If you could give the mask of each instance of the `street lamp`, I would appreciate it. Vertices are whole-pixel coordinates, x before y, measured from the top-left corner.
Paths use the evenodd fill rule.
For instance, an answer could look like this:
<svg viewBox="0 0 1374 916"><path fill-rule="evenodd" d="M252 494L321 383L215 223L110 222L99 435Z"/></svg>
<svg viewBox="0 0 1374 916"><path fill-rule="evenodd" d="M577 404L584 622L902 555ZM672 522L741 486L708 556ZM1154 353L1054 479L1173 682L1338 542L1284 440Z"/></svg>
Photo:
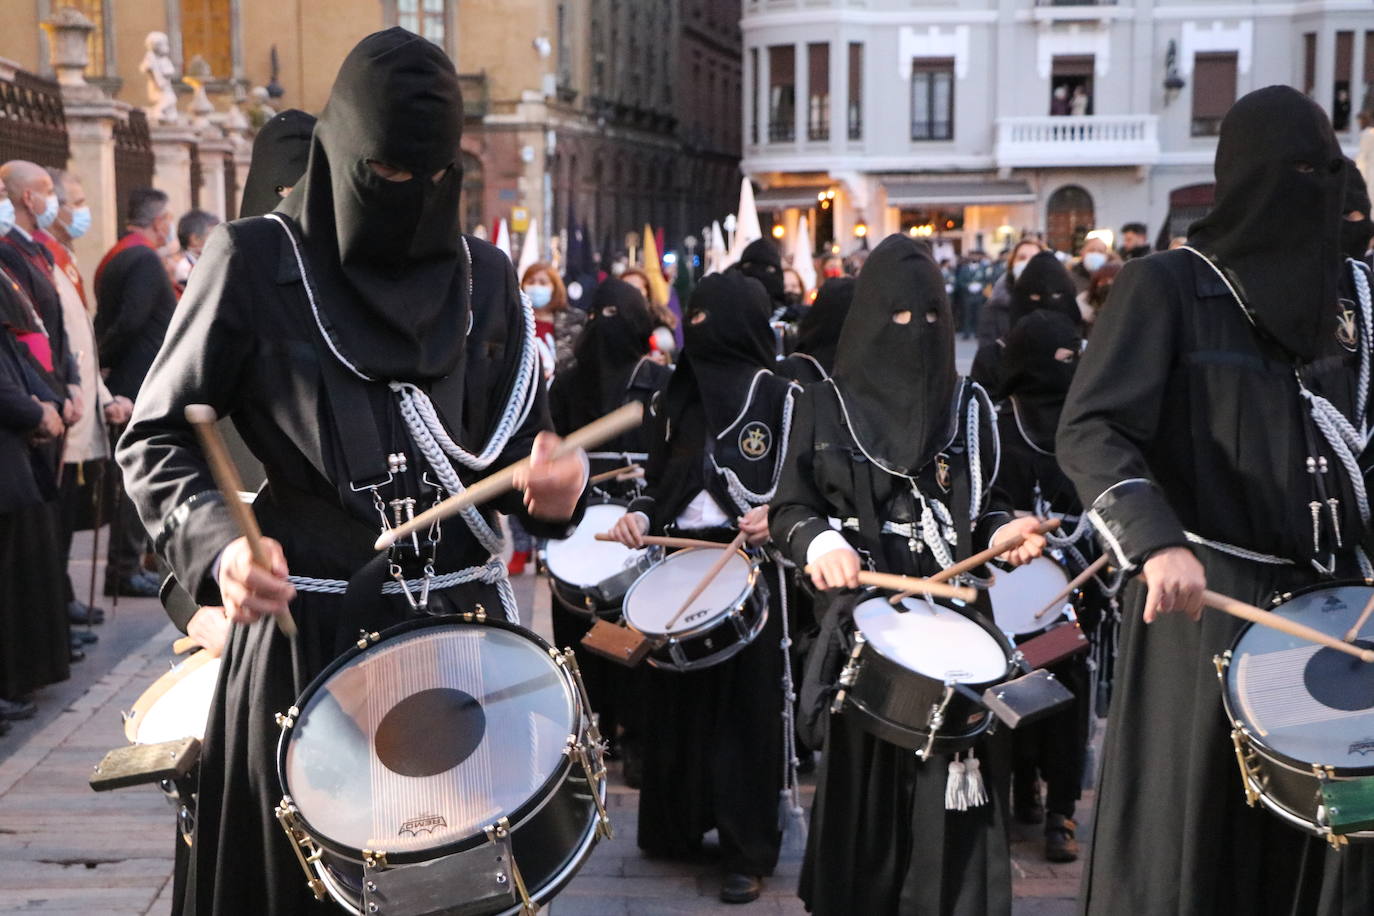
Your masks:
<svg viewBox="0 0 1374 916"><path fill-rule="evenodd" d="M771 233L774 238L779 240L783 238L785 234L785 227L781 224L775 224L772 228Z"/></svg>
<svg viewBox="0 0 1374 916"><path fill-rule="evenodd" d="M1166 76L1163 84L1165 92L1165 104L1170 103L1186 85L1177 68L1177 49L1176 42L1171 39L1167 45L1165 66L1166 70Z"/></svg>

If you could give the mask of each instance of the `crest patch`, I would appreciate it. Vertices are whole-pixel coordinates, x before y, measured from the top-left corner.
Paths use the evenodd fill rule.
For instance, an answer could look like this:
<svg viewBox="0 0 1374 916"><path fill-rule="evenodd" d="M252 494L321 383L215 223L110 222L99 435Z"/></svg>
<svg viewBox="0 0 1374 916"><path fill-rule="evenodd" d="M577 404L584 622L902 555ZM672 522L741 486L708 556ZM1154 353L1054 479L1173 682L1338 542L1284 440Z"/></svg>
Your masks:
<svg viewBox="0 0 1374 916"><path fill-rule="evenodd" d="M1337 341L1348 351L1355 352L1358 346L1358 328L1356 316L1352 303L1342 299L1340 303L1340 310L1336 334Z"/></svg>
<svg viewBox="0 0 1374 916"><path fill-rule="evenodd" d="M773 435L770 429L760 421L752 421L743 427L739 435L738 446L741 453L746 459L753 461L761 460L771 452L773 441Z"/></svg>

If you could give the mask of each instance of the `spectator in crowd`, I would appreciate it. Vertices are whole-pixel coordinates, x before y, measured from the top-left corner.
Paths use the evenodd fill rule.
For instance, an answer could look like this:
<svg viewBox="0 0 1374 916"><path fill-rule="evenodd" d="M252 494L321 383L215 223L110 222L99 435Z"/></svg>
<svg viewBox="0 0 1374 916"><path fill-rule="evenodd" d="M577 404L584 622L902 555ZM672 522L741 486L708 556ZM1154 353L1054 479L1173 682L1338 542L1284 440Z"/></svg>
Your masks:
<svg viewBox="0 0 1374 916"><path fill-rule="evenodd" d="M795 268L788 267L783 270L783 294L787 312L788 320L798 320L810 301L807 288L799 272Z"/></svg>
<svg viewBox="0 0 1374 916"><path fill-rule="evenodd" d="M1357 168L1362 174L1367 184L1374 184L1374 112L1363 110L1357 114L1357 121L1359 128L1359 145L1355 160Z"/></svg>
<svg viewBox="0 0 1374 916"><path fill-rule="evenodd" d="M522 288L531 301L536 321L536 336L541 346L541 352L545 365L545 379L551 379L553 375L570 367L574 361L574 347L585 323L585 312L569 307L566 291L561 278L552 266L544 262L536 262L526 269L522 278Z"/></svg>
<svg viewBox="0 0 1374 916"><path fill-rule="evenodd" d="M1123 264L1120 260L1111 260L1096 271L1080 305L1080 310L1084 313L1089 329L1097 321L1106 302L1115 278L1121 271Z"/></svg>
<svg viewBox="0 0 1374 916"><path fill-rule="evenodd" d="M197 209L186 212L177 223L177 235L180 251L173 263L172 280L176 294L179 299L187 284L192 268L200 256L210 232L221 221L218 216L202 210Z"/></svg>
<svg viewBox="0 0 1374 916"><path fill-rule="evenodd" d="M1069 116L1071 109L1068 85L1062 84L1055 87L1052 92L1050 111L1050 116Z"/></svg>
<svg viewBox="0 0 1374 916"><path fill-rule="evenodd" d="M1120 252L1123 261L1146 256L1152 253L1153 249L1149 242L1146 224L1137 222L1129 222L1122 227Z"/></svg>
<svg viewBox="0 0 1374 916"><path fill-rule="evenodd" d="M1010 316L1011 288L1031 258L1046 248L1038 240L1030 237L1023 237L1008 253L992 291L976 325L976 338L980 349L1004 339L1010 328Z"/></svg>
<svg viewBox="0 0 1374 916"><path fill-rule="evenodd" d="M822 263L822 277L825 279L833 279L845 276L844 260L837 255L832 254L826 257Z"/></svg>
<svg viewBox="0 0 1374 916"><path fill-rule="evenodd" d="M96 271L94 284L98 306L95 322L98 349L110 392L136 402L141 384L159 350L176 305L176 296L158 251L170 238L173 222L166 193L150 188L139 188L130 193L127 231L105 256ZM129 500L119 500L120 514L112 520L105 585L105 593L147 597L157 596L159 581L141 567L147 536Z"/></svg>
<svg viewBox="0 0 1374 916"><path fill-rule="evenodd" d="M80 376L81 400L87 406L79 420L66 430L60 486L61 513L60 560L66 573L73 533L91 513L95 500L103 499L110 447L108 424L117 427L126 423L132 411L132 403L127 397L111 395L101 376L94 332L83 280L71 243L90 227L90 214L81 182L73 174L50 168L49 173L59 201L58 217L46 231L37 230L35 236L54 258L53 279L62 305L63 317ZM103 622L104 612L79 600L68 571L64 579L66 605L71 623L97 624ZM96 641L89 632L73 631L78 638L87 643Z"/></svg>
<svg viewBox="0 0 1374 916"><path fill-rule="evenodd" d="M1079 85L1073 91L1070 101L1070 113L1074 116L1085 116L1089 113L1090 97L1085 86Z"/></svg>
<svg viewBox="0 0 1374 916"><path fill-rule="evenodd" d="M676 319L666 306L655 303L648 275L638 267L628 267L619 274L619 278L639 290L648 304L655 324L655 329L664 328L676 339L679 326ZM650 357L661 364L667 364L669 361L664 351L655 348Z"/></svg>
<svg viewBox="0 0 1374 916"><path fill-rule="evenodd" d="M1083 296L1087 291L1096 272L1108 263L1121 260L1111 249L1105 239L1099 233L1089 232L1079 250L1078 256L1068 268L1080 296L1080 305L1087 300Z"/></svg>

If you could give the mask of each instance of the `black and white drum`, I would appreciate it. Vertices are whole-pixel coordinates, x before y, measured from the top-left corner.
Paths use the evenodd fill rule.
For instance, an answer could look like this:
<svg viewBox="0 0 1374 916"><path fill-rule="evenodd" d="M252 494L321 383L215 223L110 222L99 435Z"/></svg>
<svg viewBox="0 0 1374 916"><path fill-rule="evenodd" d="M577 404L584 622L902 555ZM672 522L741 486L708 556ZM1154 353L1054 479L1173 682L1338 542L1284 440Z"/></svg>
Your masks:
<svg viewBox="0 0 1374 916"><path fill-rule="evenodd" d="M1063 609L1052 610L1039 617L1035 616L1054 598L1068 586L1070 579L1063 567L1048 556L1040 556L1023 565L1010 569L997 569L994 580L988 591L994 619L999 629L1012 638L1031 637L1064 620L1068 602Z"/></svg>
<svg viewBox="0 0 1374 916"><path fill-rule="evenodd" d="M1233 724L1232 737L1248 803L1259 803L1296 827L1340 845L1351 838L1374 839L1374 665L1263 626L1247 623L1227 652L1215 658L1227 716ZM1341 639L1354 624L1374 592L1363 580L1355 583L1327 584L1282 596L1271 612ZM1365 648L1374 648L1374 623L1367 623L1355 642Z"/></svg>
<svg viewBox="0 0 1374 916"><path fill-rule="evenodd" d="M914 597L903 599L900 608L891 604L886 593L871 593L853 608L854 648L841 674L832 712L856 714L866 731L887 742L916 751L923 760L935 754L953 754L968 748L993 725L994 715L974 698L988 687L1008 679L1017 673L1011 645L995 626L978 615L970 616L957 610ZM972 696L955 688L957 684L970 689Z"/></svg>
<svg viewBox="0 0 1374 916"><path fill-rule="evenodd" d="M351 914L524 913L552 898L574 875L600 836L609 836L601 746L571 652L559 652L530 631L502 621L466 615L416 620L366 637L321 673L281 721L277 767L284 794L277 813L318 898L327 894Z"/></svg>
<svg viewBox="0 0 1374 916"><path fill-rule="evenodd" d="M542 552L542 563L549 573L553 594L567 610L590 618L595 615L613 620L618 618L624 596L637 579L653 565L656 548L634 550L616 542L595 540L595 534L606 532L625 514L626 506L615 501L587 506L584 518L567 539L547 541Z"/></svg>
<svg viewBox="0 0 1374 916"><path fill-rule="evenodd" d="M768 589L759 576L759 564L743 551L736 551L703 592L676 620L672 619L726 548L689 548L670 554L643 574L625 595L623 610L625 621L657 645L646 658L650 665L666 670L691 671L716 665L734 656L756 638L768 620Z"/></svg>

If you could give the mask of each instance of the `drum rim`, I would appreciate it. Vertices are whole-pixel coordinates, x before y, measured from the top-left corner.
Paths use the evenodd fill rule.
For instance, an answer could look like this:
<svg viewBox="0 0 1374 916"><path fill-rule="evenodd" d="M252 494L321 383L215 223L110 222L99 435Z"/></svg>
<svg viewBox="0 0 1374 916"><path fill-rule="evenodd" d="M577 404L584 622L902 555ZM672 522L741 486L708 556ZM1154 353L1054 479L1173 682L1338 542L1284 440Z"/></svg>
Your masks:
<svg viewBox="0 0 1374 916"><path fill-rule="evenodd" d="M548 548L551 543L566 543L576 531L576 527L564 538L551 538L545 539L538 549L537 553L540 563L548 573L551 580L555 580L569 588L583 590L597 587L600 583L591 583L587 585L578 585L559 578L553 571L548 562ZM622 499L608 497L603 499L588 502L587 509L599 506L618 506L628 510L629 502ZM637 557L648 556L652 548L646 547L635 550L627 548L629 552Z"/></svg>
<svg viewBox="0 0 1374 916"><path fill-rule="evenodd" d="M330 677L353 660L390 640L420 629L458 624L496 627L526 638L554 659L561 653L538 634L520 625L498 618L477 619L465 613L425 617L402 622L379 632L376 641L369 640L365 646L353 645L327 666L309 683L293 705L298 714ZM278 740L276 759L278 783L284 796L292 799L300 827L320 847L351 861L362 863L363 850L330 838L312 824L291 793L286 776L287 751L295 731L294 721L291 726L282 728ZM526 802L506 815L511 830L515 831L544 807L552 797L554 790L564 782L573 765L572 755L564 753L552 773L528 798ZM419 850L396 852L386 850L388 861L397 865L425 862L488 842L485 834L477 832L451 842ZM581 739L586 733L588 711L583 708L581 698L567 668L554 662L572 702L575 734Z"/></svg>
<svg viewBox="0 0 1374 916"><path fill-rule="evenodd" d="M999 564L999 572L1005 572L1009 575L1016 570L1033 564L1038 560L1043 559L1053 564L1064 576L1063 585L1067 586L1073 579L1063 562L1046 554L1033 559L1022 567L1000 568L1005 564ZM1010 634L1010 638L1019 639L1037 636L1047 631L1064 617L1063 611L1052 617L1046 613L1044 624L1035 629ZM990 615L994 623L1001 627L997 617L997 610L993 590L996 586L996 578L993 583L987 590ZM1064 604L1072 604L1072 593L1064 599ZM1002 630L1005 636L1009 631ZM1074 591L1081 591L1083 586Z"/></svg>
<svg viewBox="0 0 1374 916"><path fill-rule="evenodd" d="M654 570L679 554L716 549L701 547L691 547L677 550L664 556L647 569L630 587L622 600L622 618L640 632L650 636L681 641L695 638L714 630L726 616L741 609L756 590L761 566L760 562L743 549L738 549L734 552L745 559L749 570L745 587L725 609L693 627L672 632L663 632L638 626L629 613L630 600L635 591ZM728 548L729 544L722 544L721 549Z"/></svg>
<svg viewBox="0 0 1374 916"><path fill-rule="evenodd" d="M959 681L970 688L997 684L1005 681L1018 667L1016 647L996 625L973 604L965 605L973 613L965 613L961 609L936 600L932 602L943 609L957 613L979 626L995 640L1006 658L1006 667L1000 677L984 681ZM872 651L890 663L921 677L937 682L941 680L914 670L883 652L871 641L865 637L865 651ZM889 593L880 589L871 588L864 591L854 605L854 609L876 598L885 601ZM855 619L852 623L857 634L863 631ZM927 600L913 595L914 600Z"/></svg>
<svg viewBox="0 0 1374 916"><path fill-rule="evenodd" d="M137 737L137 728L146 718L147 714L164 698L182 682L203 667L222 661L221 657L213 655L206 650L201 649L162 674L141 693L124 719L124 728L125 736L131 744L139 744ZM217 682L220 675L216 674Z"/></svg>

